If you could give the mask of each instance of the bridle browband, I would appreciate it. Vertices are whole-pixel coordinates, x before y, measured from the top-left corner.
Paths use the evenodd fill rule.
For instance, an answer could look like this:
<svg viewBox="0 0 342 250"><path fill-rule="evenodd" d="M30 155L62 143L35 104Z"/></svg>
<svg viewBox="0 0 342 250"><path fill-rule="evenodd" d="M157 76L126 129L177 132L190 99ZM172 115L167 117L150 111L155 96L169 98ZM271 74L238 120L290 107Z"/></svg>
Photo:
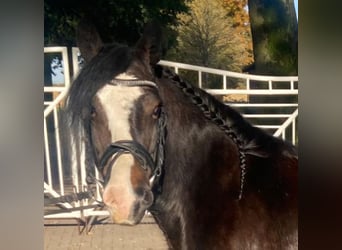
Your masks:
<svg viewBox="0 0 342 250"><path fill-rule="evenodd" d="M121 140L111 143L107 148L100 159L98 169L101 173L104 179L103 184L106 185L109 180L111 171L115 161L121 154L128 153L133 155L139 162L144 171L151 170L151 176L153 176L153 182L152 187L156 184L158 188L156 190L161 191L160 178L162 173L162 169L164 162L164 156L165 154L164 149L166 134L166 117L165 113L162 108L160 115L158 119L157 134L157 138L155 150L154 155L154 159L144 146L138 142L133 140ZM139 80L135 78L125 79L119 79L115 78L109 82L110 85L128 87L150 87L157 88L156 83L146 80ZM107 171L103 173L109 163ZM112 162L108 161L112 158Z"/></svg>

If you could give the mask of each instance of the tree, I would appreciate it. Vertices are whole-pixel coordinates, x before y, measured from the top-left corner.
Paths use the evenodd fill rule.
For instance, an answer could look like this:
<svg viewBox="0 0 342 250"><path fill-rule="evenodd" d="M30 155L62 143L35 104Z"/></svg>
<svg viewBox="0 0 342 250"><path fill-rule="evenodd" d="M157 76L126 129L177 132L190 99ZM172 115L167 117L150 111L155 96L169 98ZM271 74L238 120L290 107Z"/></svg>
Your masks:
<svg viewBox="0 0 342 250"><path fill-rule="evenodd" d="M191 64L239 72L243 71L244 67L252 63L251 37L248 20L241 24L235 19L235 15L240 15L248 18L246 10L242 7L233 4L228 6L224 0L193 0L187 3L189 9L188 13L182 13L177 15L179 24L177 28L178 33L177 42L177 46L168 53L166 59L170 60L179 61ZM209 88L222 88L222 77L215 75L206 73L202 73L203 86ZM186 79L190 81L197 82L198 76L192 72L180 73ZM227 82L227 86L234 88L241 84L238 80L229 78Z"/></svg>
<svg viewBox="0 0 342 250"><path fill-rule="evenodd" d="M298 39L298 27L293 0L249 0L248 3L251 25L255 66L253 73L259 74L278 75L297 75L298 73L297 59L298 55L297 47Z"/></svg>
<svg viewBox="0 0 342 250"><path fill-rule="evenodd" d="M223 6L227 12L227 15L232 18L233 22L234 33L236 36L237 42L236 46L239 46L242 52L238 55L241 59L242 71L251 66L254 62L253 55L253 48L251 31L250 27L249 14L246 8L247 4L247 0L222 0Z"/></svg>
<svg viewBox="0 0 342 250"><path fill-rule="evenodd" d="M248 4L252 33L254 58L255 62L254 67L250 72L256 74L264 75L285 76L298 75L298 71L297 62L298 64L297 39L298 36L297 31L298 27L293 0L248 0ZM285 102L287 103L298 102L297 96L250 96L250 102ZM282 107L278 112L288 112L288 107ZM251 87L257 87L258 85L251 81L250 83Z"/></svg>
<svg viewBox="0 0 342 250"><path fill-rule="evenodd" d="M248 52L240 42L241 35L234 25L234 19L224 7L222 0L194 0L188 3L189 11L188 15L183 13L178 15L178 19L180 24L177 29L178 30L177 47L168 58L184 62L204 66L239 71L243 68L244 64L248 64L251 62L246 59Z"/></svg>

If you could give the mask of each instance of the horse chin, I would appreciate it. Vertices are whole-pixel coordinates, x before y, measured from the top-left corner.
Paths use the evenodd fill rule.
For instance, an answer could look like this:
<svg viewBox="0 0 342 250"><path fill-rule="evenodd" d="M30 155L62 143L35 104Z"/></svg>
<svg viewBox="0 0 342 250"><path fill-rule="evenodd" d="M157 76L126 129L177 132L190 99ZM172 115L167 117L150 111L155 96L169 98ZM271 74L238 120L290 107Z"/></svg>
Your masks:
<svg viewBox="0 0 342 250"><path fill-rule="evenodd" d="M140 221L129 220L129 219L124 220L114 221L113 217L112 220L113 218L113 223L120 225L134 226L135 225L139 223Z"/></svg>
<svg viewBox="0 0 342 250"><path fill-rule="evenodd" d="M112 185L108 185L105 189L103 193L103 201L106 206L107 210L110 212L110 216L113 223L117 224L128 225L135 225L141 222L145 214L147 209L152 205L153 201L153 194L151 190L147 187L138 188L132 192L125 189L119 186Z"/></svg>
<svg viewBox="0 0 342 250"><path fill-rule="evenodd" d="M135 225L139 224L142 220L145 214L145 212L143 213L138 214L140 215L135 215L134 218L133 218L129 221L130 223L130 225Z"/></svg>
<svg viewBox="0 0 342 250"><path fill-rule="evenodd" d="M108 209L110 213L110 217L113 223L122 225L126 225L133 226L140 223L144 216L145 212L141 212L137 214L131 215L127 217L123 216L115 211L116 210L112 208L108 208Z"/></svg>

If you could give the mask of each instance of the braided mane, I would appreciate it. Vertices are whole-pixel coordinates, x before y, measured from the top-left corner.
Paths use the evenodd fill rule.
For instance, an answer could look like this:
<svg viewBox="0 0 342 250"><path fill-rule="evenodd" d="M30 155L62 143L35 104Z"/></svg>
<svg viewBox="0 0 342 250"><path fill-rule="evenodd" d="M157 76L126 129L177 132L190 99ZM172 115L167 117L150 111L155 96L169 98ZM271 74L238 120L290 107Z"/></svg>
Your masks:
<svg viewBox="0 0 342 250"><path fill-rule="evenodd" d="M260 143L266 140L270 142L279 142L279 139L256 127L251 124L237 111L231 107L221 102L201 88L196 87L182 79L179 75L168 69L158 65L159 69L156 70L162 70L163 77L171 79L173 84L174 84L184 92L192 101L196 106L200 108L206 118L212 121L217 125L238 145L239 149L243 151L247 154L265 158L269 155L266 152L269 147Z"/></svg>
<svg viewBox="0 0 342 250"><path fill-rule="evenodd" d="M240 183L240 190L239 199L241 199L245 180L246 170L246 155L251 155L264 158L269 156L269 149L275 143L279 142L279 139L252 125L245 119L243 118L241 114L229 106L222 103L205 91L192 85L184 80L172 71L159 65L155 67L156 76L163 77L170 79L172 83L182 90L203 113L206 118L214 123L228 135L238 148L239 154L241 172Z"/></svg>

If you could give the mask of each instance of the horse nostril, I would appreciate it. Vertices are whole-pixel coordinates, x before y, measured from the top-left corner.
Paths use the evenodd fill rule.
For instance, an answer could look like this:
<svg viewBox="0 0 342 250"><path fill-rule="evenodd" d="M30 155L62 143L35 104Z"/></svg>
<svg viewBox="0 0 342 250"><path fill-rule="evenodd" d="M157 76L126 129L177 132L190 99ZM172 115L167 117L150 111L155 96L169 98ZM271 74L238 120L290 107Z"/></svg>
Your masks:
<svg viewBox="0 0 342 250"><path fill-rule="evenodd" d="M153 201L153 195L151 191L147 190L146 189L142 198L142 201L145 206L149 206L152 205Z"/></svg>
<svg viewBox="0 0 342 250"><path fill-rule="evenodd" d="M153 199L153 195L151 191L147 189L143 188L137 188L135 191L137 195L138 195L141 200L141 201L144 206L148 206L152 205Z"/></svg>
<svg viewBox="0 0 342 250"><path fill-rule="evenodd" d="M135 192L139 197L141 199L142 205L146 206L147 207L151 205L152 205L153 199L153 195L151 191L147 189L140 187L142 188L137 188L135 191Z"/></svg>

